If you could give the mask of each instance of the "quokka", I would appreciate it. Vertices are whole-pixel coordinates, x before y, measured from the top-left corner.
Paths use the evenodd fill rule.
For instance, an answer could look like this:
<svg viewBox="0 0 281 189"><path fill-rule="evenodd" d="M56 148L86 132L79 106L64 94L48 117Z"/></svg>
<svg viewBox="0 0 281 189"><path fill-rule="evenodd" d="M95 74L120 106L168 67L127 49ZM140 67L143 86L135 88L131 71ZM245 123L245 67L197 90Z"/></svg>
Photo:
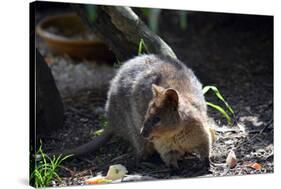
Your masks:
<svg viewBox="0 0 281 189"><path fill-rule="evenodd" d="M186 67L183 63L178 60L158 55L142 55L129 60L122 65L111 82L110 88L108 92L105 110L108 121L108 126L102 135L97 137L92 141L73 150L68 150L65 154L81 155L97 149L107 141L114 135L122 137L132 145L135 151L136 158L140 160L149 156L155 153L159 153L161 158L168 167L178 168L178 160L182 159L185 154L192 153L198 154L202 162L209 166L209 159L212 140L212 136L209 129L206 102L202 90L202 85L194 74L192 70Z"/></svg>

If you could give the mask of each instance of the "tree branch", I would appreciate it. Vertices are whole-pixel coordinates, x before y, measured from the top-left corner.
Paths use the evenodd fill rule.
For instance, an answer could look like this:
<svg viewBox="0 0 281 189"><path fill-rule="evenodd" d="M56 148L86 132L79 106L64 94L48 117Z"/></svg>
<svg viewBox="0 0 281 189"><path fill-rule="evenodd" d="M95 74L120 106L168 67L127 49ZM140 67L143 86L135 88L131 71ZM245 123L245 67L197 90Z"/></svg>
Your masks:
<svg viewBox="0 0 281 189"><path fill-rule="evenodd" d="M117 6L98 6L97 11L97 17L94 22L90 21L85 11L85 5L79 4L73 4L73 7L81 18L82 20L90 29L94 31L96 35L108 45L115 54L119 60L126 60L138 54L138 46L141 39L143 39L147 49L148 53L160 54L174 58L176 58L176 56L172 49L157 35L152 32L139 18L129 7Z"/></svg>

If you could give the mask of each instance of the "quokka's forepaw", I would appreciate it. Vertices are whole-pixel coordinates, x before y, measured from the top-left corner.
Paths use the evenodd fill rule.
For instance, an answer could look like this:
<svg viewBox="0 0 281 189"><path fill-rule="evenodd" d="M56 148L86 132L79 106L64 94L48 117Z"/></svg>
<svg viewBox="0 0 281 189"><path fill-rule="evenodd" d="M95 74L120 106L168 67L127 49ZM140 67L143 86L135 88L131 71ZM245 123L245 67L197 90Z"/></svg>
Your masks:
<svg viewBox="0 0 281 189"><path fill-rule="evenodd" d="M172 162L171 160L169 167L173 170L178 170L179 168L177 160L173 160Z"/></svg>
<svg viewBox="0 0 281 189"><path fill-rule="evenodd" d="M180 160L180 154L179 152L175 150L172 150L162 156L163 161L165 162L166 166L174 170L178 170L179 169L178 162L179 158Z"/></svg>

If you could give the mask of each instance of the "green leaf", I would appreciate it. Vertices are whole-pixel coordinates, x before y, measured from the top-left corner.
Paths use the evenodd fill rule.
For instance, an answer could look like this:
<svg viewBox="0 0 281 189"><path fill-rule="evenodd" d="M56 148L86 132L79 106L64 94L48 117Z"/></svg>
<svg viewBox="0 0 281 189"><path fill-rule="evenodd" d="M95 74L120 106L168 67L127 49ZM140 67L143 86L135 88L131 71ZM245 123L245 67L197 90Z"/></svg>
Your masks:
<svg viewBox="0 0 281 189"><path fill-rule="evenodd" d="M96 136L100 136L104 131L104 129L100 129L94 132L95 137Z"/></svg>
<svg viewBox="0 0 281 189"><path fill-rule="evenodd" d="M74 154L70 154L70 155L65 156L60 160L63 161L70 157L74 156Z"/></svg>
<svg viewBox="0 0 281 189"><path fill-rule="evenodd" d="M99 117L99 121L100 125L102 128L106 128L108 124L108 121L105 115L100 115Z"/></svg>
<svg viewBox="0 0 281 189"><path fill-rule="evenodd" d="M219 106L209 102L205 102L208 103L206 104L213 108L217 110L222 114L223 114L223 115L227 120L228 124L232 124L232 121L230 117L226 112L224 109Z"/></svg>
<svg viewBox="0 0 281 189"><path fill-rule="evenodd" d="M145 49L147 52L147 48L146 47L143 39L141 39L139 43L138 51L138 55L141 55L143 53L143 49Z"/></svg>
<svg viewBox="0 0 281 189"><path fill-rule="evenodd" d="M234 112L230 105L228 104L219 91L215 86L205 86L203 89L203 94L205 94L211 89L215 94L225 105L231 114L234 115Z"/></svg>

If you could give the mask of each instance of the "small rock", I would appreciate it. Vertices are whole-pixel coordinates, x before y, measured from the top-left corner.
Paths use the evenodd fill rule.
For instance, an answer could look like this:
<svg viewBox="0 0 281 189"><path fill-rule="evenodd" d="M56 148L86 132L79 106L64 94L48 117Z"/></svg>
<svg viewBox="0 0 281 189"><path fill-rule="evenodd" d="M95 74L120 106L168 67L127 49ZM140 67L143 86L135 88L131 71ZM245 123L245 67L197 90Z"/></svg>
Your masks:
<svg viewBox="0 0 281 189"><path fill-rule="evenodd" d="M228 140L224 142L226 145L230 145L234 143L233 140Z"/></svg>
<svg viewBox="0 0 281 189"><path fill-rule="evenodd" d="M226 159L226 162L228 166L232 169L233 168L237 165L237 159L234 151L232 150L231 150L228 155Z"/></svg>
<svg viewBox="0 0 281 189"><path fill-rule="evenodd" d="M94 112L95 114L99 115L100 114L104 114L105 112L103 107L97 107Z"/></svg>
<svg viewBox="0 0 281 189"><path fill-rule="evenodd" d="M52 179L51 184L54 188L56 186L56 182L53 180Z"/></svg>
<svg viewBox="0 0 281 189"><path fill-rule="evenodd" d="M88 119L86 118L81 118L80 121L83 122L88 122Z"/></svg>

